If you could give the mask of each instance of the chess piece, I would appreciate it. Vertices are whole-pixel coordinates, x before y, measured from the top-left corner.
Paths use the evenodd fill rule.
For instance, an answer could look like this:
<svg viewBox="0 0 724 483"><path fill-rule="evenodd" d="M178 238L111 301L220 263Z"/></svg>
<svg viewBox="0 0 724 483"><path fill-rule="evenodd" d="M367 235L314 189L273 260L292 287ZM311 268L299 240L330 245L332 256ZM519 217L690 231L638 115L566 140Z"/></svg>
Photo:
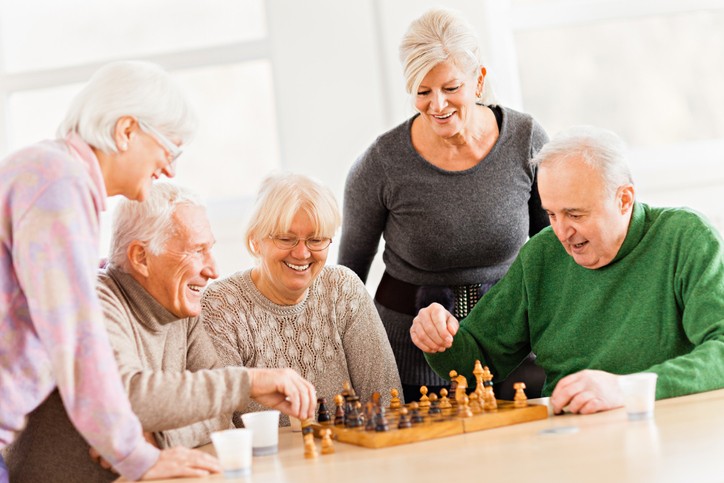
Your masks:
<svg viewBox="0 0 724 483"><path fill-rule="evenodd" d="M408 409L404 407L402 407L399 412L398 430L399 429L404 429L409 428L412 426L408 413Z"/></svg>
<svg viewBox="0 0 724 483"><path fill-rule="evenodd" d="M343 384L343 389L341 394L345 399L350 396L356 396L356 394L349 381L345 381Z"/></svg>
<svg viewBox="0 0 724 483"><path fill-rule="evenodd" d="M493 389L493 376L488 367L489 366L484 366L482 376L484 389L483 406L484 410L492 410L497 408L497 401L496 401Z"/></svg>
<svg viewBox="0 0 724 483"><path fill-rule="evenodd" d="M467 418L472 417L473 413L472 412L469 405L469 399L467 395L462 395L458 401L458 411L457 416L463 418Z"/></svg>
<svg viewBox="0 0 724 483"><path fill-rule="evenodd" d="M447 389L443 388L440 391L441 398L440 401L440 409L443 410L450 409L452 406L448 397L448 393Z"/></svg>
<svg viewBox="0 0 724 483"><path fill-rule="evenodd" d="M428 395L427 397L428 390L427 386L423 385L420 389L421 396L419 400L419 404L420 410L424 412L428 410L430 406L430 403Z"/></svg>
<svg viewBox="0 0 724 483"><path fill-rule="evenodd" d="M376 422L375 420L376 412L376 405L372 402L367 402L365 405L365 431L374 431Z"/></svg>
<svg viewBox="0 0 724 483"><path fill-rule="evenodd" d="M327 423L331 422L331 414L327 406L326 402L326 398L320 397L318 400L318 404L317 421L320 423Z"/></svg>
<svg viewBox="0 0 724 483"><path fill-rule="evenodd" d="M527 397L524 391L526 387L525 382L516 382L513 386L515 390L514 401L514 407L527 407Z"/></svg>
<svg viewBox="0 0 724 483"><path fill-rule="evenodd" d="M457 383L454 398L458 405L461 404L462 396L466 396L467 384L467 379L462 375L458 375L455 379Z"/></svg>
<svg viewBox="0 0 724 483"><path fill-rule="evenodd" d="M317 458L318 455L316 447L314 443L314 438L313 431L303 435L304 441L304 457L308 459L312 459Z"/></svg>
<svg viewBox="0 0 724 483"><path fill-rule="evenodd" d="M476 360L473 372L473 374L476 380L476 384L475 393L477 393L479 401L482 402L484 394L484 387L483 378L484 370L480 361L481 360Z"/></svg>
<svg viewBox="0 0 724 483"><path fill-rule="evenodd" d="M381 404L381 394L378 392L374 392L371 397L372 402L374 405L375 406L380 406Z"/></svg>
<svg viewBox="0 0 724 483"><path fill-rule="evenodd" d="M439 403L438 396L434 393L432 393L429 397L430 403L430 407L428 413L428 414L433 415L437 415L441 414L440 401Z"/></svg>
<svg viewBox="0 0 724 483"><path fill-rule="evenodd" d="M363 422L363 418L361 412L360 413L361 404L358 396L347 396L347 402L345 408L345 412L344 423L345 427L349 428L353 428L362 426Z"/></svg>
<svg viewBox="0 0 724 483"><path fill-rule="evenodd" d="M450 385L448 391L449 397L450 395L451 400L450 402L452 406L456 405L455 397L456 393L457 385L457 380L458 372L452 369L449 373L450 381Z"/></svg>
<svg viewBox="0 0 724 483"><path fill-rule="evenodd" d="M385 414L385 411L384 407L379 406L376 408L375 425L375 431L380 432L389 431L389 424Z"/></svg>
<svg viewBox="0 0 724 483"><path fill-rule="evenodd" d="M469 398L470 402L470 408L473 414L479 414L483 412L483 408L477 391L475 391L470 394Z"/></svg>
<svg viewBox="0 0 724 483"><path fill-rule="evenodd" d="M395 409L399 409L401 406L401 402L399 396L399 392L398 390L394 388L390 390L391 398L390 404L389 408L394 410Z"/></svg>
<svg viewBox="0 0 724 483"><path fill-rule="evenodd" d="M336 405L336 410L334 420L334 426L344 426L345 422L345 412L343 406L344 402L344 398L341 394L338 394L334 397L334 401Z"/></svg>
<svg viewBox="0 0 724 483"><path fill-rule="evenodd" d="M323 428L320 432L322 438L321 445L321 453L324 455L329 454L333 454L335 451L331 437L331 429L327 428Z"/></svg>
<svg viewBox="0 0 724 483"><path fill-rule="evenodd" d="M425 418L420 414L419 405L416 401L409 404L410 408L410 420L413 425L423 423Z"/></svg>

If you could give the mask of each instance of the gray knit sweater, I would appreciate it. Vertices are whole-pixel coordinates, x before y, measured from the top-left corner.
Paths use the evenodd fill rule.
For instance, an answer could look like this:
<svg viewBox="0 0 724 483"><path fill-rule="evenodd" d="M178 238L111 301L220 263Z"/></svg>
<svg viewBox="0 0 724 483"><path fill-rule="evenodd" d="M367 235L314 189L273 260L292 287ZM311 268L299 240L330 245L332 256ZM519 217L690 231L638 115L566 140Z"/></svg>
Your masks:
<svg viewBox="0 0 724 483"><path fill-rule="evenodd" d="M235 367L221 368L212 345L198 317L179 319L164 308L129 275L111 268L99 275L97 290L104 311L106 326L122 380L134 410L146 431L153 432L158 445L163 448L181 445L193 447L208 443L210 432L231 427L231 413L246 406L249 400L249 378L246 369ZM87 444L71 424L56 389L29 417L27 426L20 436L6 451L8 462L13 468L13 482L65 482L114 481L119 476L103 469L89 457Z"/></svg>
<svg viewBox="0 0 724 483"><path fill-rule="evenodd" d="M528 236L548 225L547 217L541 206L535 183L535 174L527 163L548 139L543 129L528 115L502 107L502 118L498 140L486 157L472 168L461 171L447 171L434 166L419 155L412 145L410 130L415 116L378 138L354 164L347 177L344 202L344 220L338 262L350 268L365 281L382 235L385 241L383 257L387 273L400 280L417 285L464 285L476 283L492 284L504 275ZM420 351L412 343L408 333L413 317L387 309L378 303L378 308L393 349L403 384L443 385L447 383L430 370Z"/></svg>
<svg viewBox="0 0 724 483"><path fill-rule="evenodd" d="M206 290L202 299L204 324L216 347L220 360L227 365L255 367L292 367L315 386L318 396L326 398L330 409L334 409L333 396L341 392L344 382L349 381L363 401L369 399L373 392L380 392L385 403L389 402L389 390L394 388L400 391L401 387L393 354L376 310L363 284L355 274L345 267L325 266L310 287L306 299L296 305L284 306L273 303L258 290L251 279L251 270L240 272L213 284ZM252 401L247 411L263 409ZM288 419L283 415L281 425L288 425ZM234 423L240 426L240 419L236 413Z"/></svg>

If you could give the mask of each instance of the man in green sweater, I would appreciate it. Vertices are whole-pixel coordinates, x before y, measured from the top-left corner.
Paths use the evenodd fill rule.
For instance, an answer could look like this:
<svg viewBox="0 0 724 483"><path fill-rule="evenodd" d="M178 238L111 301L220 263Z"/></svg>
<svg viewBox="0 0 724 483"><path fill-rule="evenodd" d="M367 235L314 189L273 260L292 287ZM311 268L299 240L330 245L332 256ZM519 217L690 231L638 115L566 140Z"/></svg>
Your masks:
<svg viewBox="0 0 724 483"><path fill-rule="evenodd" d="M657 399L724 388L724 242L715 228L696 213L686 209L654 208L634 200L635 191L621 141L613 133L593 128L571 128L548 143L531 162L538 171L538 189L552 225L527 241L507 274L481 300L466 318L459 322L438 303L420 310L410 330L412 341L425 352L429 365L442 376L454 369L470 378L475 360L480 359L502 380L533 350L547 377L542 394L550 396L555 413L567 410L585 414L623 406L617 375L646 371L658 373Z"/></svg>

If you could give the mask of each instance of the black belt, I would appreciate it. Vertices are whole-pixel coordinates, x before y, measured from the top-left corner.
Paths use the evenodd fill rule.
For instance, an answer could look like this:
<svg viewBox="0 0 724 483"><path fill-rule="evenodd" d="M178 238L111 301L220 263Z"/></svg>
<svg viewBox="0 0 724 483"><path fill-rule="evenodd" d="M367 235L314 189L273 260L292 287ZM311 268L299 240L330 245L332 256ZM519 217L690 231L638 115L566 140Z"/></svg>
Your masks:
<svg viewBox="0 0 724 483"><path fill-rule="evenodd" d="M465 317L479 300L495 283L479 283L467 285L445 286L421 286L402 281L393 277L385 271L378 286L375 296L375 300L388 309L413 316L416 316L420 309L436 302L442 305L458 319Z"/></svg>

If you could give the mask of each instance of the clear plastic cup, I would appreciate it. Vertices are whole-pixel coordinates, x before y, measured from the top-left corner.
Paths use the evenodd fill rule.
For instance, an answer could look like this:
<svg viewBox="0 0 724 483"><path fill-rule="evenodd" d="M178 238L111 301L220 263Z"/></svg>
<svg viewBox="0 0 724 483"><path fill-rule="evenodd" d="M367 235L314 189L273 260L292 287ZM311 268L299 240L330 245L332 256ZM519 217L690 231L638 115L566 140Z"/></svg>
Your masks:
<svg viewBox="0 0 724 483"><path fill-rule="evenodd" d="M252 430L241 428L214 432L210 434L218 458L221 464L225 478L238 478L250 475L252 467Z"/></svg>
<svg viewBox="0 0 724 483"><path fill-rule="evenodd" d="M619 386L623 394L625 409L629 420L640 420L653 418L657 377L659 376L655 373L642 372L619 377Z"/></svg>
<svg viewBox="0 0 724 483"><path fill-rule="evenodd" d="M252 451L254 456L261 456L274 454L278 452L279 417L281 413L277 410L271 410L259 412L247 413L241 416L245 428L251 429L253 433Z"/></svg>

